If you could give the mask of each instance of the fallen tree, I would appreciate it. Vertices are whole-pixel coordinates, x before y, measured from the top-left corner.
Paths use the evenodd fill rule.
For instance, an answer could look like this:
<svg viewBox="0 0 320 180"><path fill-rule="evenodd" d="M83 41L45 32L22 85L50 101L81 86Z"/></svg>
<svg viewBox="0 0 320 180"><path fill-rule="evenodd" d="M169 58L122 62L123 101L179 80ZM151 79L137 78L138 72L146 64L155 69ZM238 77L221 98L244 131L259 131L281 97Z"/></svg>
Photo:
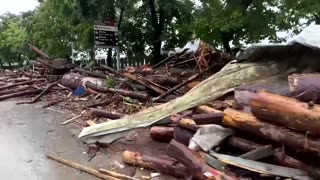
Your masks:
<svg viewBox="0 0 320 180"><path fill-rule="evenodd" d="M241 85L254 83L255 81L277 75L281 72L278 64L271 62L265 63L247 63L241 64L231 63L227 65L219 72L204 81L195 87L183 96L164 104L158 106L152 107L138 113L128 116L123 117L120 121L103 123L99 124L83 129L79 136L79 137L98 136L141 127L146 127L161 120L166 117L203 104L216 99L231 91L236 87Z"/></svg>

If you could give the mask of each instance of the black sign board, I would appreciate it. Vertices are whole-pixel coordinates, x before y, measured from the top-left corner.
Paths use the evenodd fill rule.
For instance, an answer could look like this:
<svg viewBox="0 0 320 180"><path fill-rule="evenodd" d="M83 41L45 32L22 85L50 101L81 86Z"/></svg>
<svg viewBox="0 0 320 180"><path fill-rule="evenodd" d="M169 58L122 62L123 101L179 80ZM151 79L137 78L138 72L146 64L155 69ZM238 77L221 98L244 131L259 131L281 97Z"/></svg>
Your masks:
<svg viewBox="0 0 320 180"><path fill-rule="evenodd" d="M95 46L99 48L99 47L103 48L112 47L118 47L119 36L118 35L118 30L117 26L111 25L113 26L101 25L96 25L94 26L95 36Z"/></svg>

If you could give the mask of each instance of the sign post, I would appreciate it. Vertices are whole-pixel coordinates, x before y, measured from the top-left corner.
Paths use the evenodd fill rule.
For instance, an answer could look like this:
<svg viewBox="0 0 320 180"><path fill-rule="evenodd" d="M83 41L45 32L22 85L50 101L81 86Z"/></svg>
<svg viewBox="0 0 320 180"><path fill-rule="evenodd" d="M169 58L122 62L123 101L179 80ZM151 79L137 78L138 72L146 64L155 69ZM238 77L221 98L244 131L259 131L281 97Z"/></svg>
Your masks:
<svg viewBox="0 0 320 180"><path fill-rule="evenodd" d="M119 41L119 32L116 20L112 19L114 20L107 21L103 23L98 23L94 25L95 39L95 48L106 48L104 49L112 48L116 50L117 54L117 69L120 69L120 60Z"/></svg>

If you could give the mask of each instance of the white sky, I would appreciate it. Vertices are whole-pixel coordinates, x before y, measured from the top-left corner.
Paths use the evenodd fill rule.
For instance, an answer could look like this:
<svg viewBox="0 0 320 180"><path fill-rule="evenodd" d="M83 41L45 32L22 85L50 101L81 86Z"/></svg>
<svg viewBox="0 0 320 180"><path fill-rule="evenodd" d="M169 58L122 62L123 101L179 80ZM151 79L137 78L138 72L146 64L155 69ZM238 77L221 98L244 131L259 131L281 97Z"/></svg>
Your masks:
<svg viewBox="0 0 320 180"><path fill-rule="evenodd" d="M17 14L20 12L22 12L35 9L35 7L39 4L37 0L0 0L0 15L6 13L6 12L10 12L16 14Z"/></svg>

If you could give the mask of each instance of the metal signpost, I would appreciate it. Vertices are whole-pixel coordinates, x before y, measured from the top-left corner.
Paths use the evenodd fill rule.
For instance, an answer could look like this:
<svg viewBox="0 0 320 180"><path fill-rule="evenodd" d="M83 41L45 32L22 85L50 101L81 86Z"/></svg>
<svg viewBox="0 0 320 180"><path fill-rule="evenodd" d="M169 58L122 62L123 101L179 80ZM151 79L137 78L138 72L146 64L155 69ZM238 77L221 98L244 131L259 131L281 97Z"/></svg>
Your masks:
<svg viewBox="0 0 320 180"><path fill-rule="evenodd" d="M95 48L103 48L107 49L109 48L113 48L116 50L117 54L117 69L120 69L120 60L119 41L119 36L118 27L115 19L113 19L102 23L96 24L94 25L95 37Z"/></svg>

